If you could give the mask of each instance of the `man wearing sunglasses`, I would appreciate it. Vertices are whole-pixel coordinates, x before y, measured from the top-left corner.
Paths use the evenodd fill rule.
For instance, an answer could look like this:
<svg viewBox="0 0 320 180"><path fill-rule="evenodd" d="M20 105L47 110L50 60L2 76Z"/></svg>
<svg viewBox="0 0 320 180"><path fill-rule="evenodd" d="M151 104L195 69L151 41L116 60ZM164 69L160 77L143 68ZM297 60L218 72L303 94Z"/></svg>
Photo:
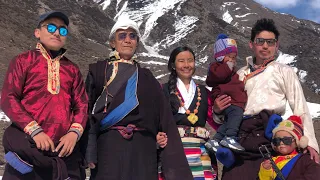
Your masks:
<svg viewBox="0 0 320 180"><path fill-rule="evenodd" d="M119 18L111 30L109 38L109 44L111 48L111 52L108 59L89 65L89 72L86 80L87 90L89 98L89 107L91 128L89 134L88 148L86 154L86 158L91 170L91 179L130 180L157 180L158 178L156 135L159 131L165 132L170 140L165 148L160 153L161 160L163 165L163 172L167 180L176 180L180 179L189 180L193 179L188 163L185 156L179 134L168 103L158 82L147 68L141 68L137 61L136 51L141 37L137 23L124 16Z"/></svg>
<svg viewBox="0 0 320 180"><path fill-rule="evenodd" d="M270 114L277 114L284 115L287 101L288 101L293 113L302 117L305 134L309 140L307 148L312 159L319 164L319 149L317 141L315 137L314 129L311 117L298 77L291 67L281 63L277 62L279 42L279 32L272 19L259 19L252 28L249 45L254 55L246 58L247 66L243 67L237 72L240 80L244 81L246 90L248 95L248 99L244 113L245 117L239 131L240 143L247 151L236 153L235 164L230 168L224 168L223 180L242 179L255 179L257 175L262 158L258 149L260 144L266 144L271 143L264 136L264 128ZM215 99L214 106L214 110L217 115L230 105L230 96L223 95ZM221 157L226 157L225 154L232 154L229 149L221 149ZM219 119L219 116L215 116L214 119ZM217 152L217 157L219 160L219 152Z"/></svg>
<svg viewBox="0 0 320 180"><path fill-rule="evenodd" d="M34 34L38 41L36 49L28 51L17 56L10 63L6 76L1 96L1 106L3 110L13 123L6 129L3 139L3 143L6 153L5 157L7 161L3 178L6 179L17 179L22 176L25 179L85 179L85 170L80 166L82 159L80 153L79 146L77 142L81 137L87 121L87 115L88 99L85 90L85 86L79 68L67 58L65 56L66 50L62 47L65 45L68 34L69 18L61 12L53 11L41 15L36 28Z"/></svg>

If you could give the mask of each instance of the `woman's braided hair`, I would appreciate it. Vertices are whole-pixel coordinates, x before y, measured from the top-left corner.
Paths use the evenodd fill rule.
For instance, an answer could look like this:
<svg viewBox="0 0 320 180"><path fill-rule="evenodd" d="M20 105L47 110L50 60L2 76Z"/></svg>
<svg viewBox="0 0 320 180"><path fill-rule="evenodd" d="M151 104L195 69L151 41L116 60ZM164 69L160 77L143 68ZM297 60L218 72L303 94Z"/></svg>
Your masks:
<svg viewBox="0 0 320 180"><path fill-rule="evenodd" d="M183 47L178 47L173 50L170 55L169 61L168 62L168 66L167 66L170 73L170 75L168 81L168 88L170 96L169 99L171 107L173 114L175 114L178 112L180 105L179 100L175 93L176 93L177 85L177 74L176 70L175 65L176 56L180 53L185 51L189 51L193 56L195 59L195 55L192 49L186 46L181 46Z"/></svg>

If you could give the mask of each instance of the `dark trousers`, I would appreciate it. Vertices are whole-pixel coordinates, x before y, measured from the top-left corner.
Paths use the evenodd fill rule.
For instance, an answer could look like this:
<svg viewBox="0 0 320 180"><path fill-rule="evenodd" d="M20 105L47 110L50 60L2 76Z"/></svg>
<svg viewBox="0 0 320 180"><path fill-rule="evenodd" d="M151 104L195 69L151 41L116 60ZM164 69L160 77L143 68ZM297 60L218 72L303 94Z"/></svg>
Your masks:
<svg viewBox="0 0 320 180"><path fill-rule="evenodd" d="M29 173L23 175L8 164L6 164L4 173L3 180L30 180L28 179L37 180L60 180L69 177L73 180L85 180L85 170L83 166L83 159L79 150L79 146L76 146L73 152L70 156L62 158L57 157L58 152L52 153L48 151L45 152L37 149L35 143L32 138L21 130L16 126L12 123L5 131L3 138L3 145L6 153L9 151L15 152L23 160L34 166L33 167L33 171Z"/></svg>
<svg viewBox="0 0 320 180"><path fill-rule="evenodd" d="M259 147L262 145L266 145L271 153L272 151L270 142L264 135L266 126L267 126L269 118L271 113L267 111L263 111L256 115L249 117L251 118L244 119L240 126L239 135L239 142L243 148L244 147L246 151L240 152L234 152L235 158L236 160L233 166L229 168L224 167L223 170L222 180L235 180L233 179L242 180L254 180L257 178L261 162L263 161L262 155L260 154Z"/></svg>
<svg viewBox="0 0 320 180"><path fill-rule="evenodd" d="M239 107L234 105L231 105L223 111L224 117L224 123L218 128L217 132L214 136L214 139L221 140L226 136L229 137L236 137L238 134L239 128L241 124L244 110L243 109Z"/></svg>

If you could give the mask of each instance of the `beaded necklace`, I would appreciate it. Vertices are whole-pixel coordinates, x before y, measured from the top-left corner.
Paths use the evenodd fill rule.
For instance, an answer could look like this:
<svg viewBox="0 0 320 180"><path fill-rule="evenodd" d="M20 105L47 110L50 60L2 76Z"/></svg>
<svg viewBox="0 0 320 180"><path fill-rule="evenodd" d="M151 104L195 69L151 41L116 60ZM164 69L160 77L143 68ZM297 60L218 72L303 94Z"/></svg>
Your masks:
<svg viewBox="0 0 320 180"><path fill-rule="evenodd" d="M198 85L196 85L197 89L197 96L198 94L197 98L196 107L193 111L193 113L191 113L191 111L185 107L184 101L181 94L180 93L178 89L177 89L175 93L178 98L180 102L180 107L183 107L185 110L187 115L187 119L193 124L195 124L198 120L198 116L196 114L198 113L198 109L200 105L201 98L201 94L200 89Z"/></svg>

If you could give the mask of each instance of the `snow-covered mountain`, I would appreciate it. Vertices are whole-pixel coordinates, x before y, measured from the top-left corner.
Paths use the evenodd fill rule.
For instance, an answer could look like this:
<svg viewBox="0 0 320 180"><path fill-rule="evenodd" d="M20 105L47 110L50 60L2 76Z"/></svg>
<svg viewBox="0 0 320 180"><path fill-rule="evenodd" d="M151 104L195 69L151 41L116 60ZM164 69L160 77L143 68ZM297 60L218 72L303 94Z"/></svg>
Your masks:
<svg viewBox="0 0 320 180"><path fill-rule="evenodd" d="M245 57L251 54L248 45L251 27L257 19L264 17L274 19L280 30L280 39L281 61L294 67L303 85L308 101L320 103L319 91L320 77L318 58L320 58L317 53L320 49L320 25L310 21L298 19L290 15L278 13L262 6L252 0L235 0L231 1L215 0L110 0L71 0L67 1L61 0L56 1L42 0L34 1L26 0L9 1L5 0L0 2L0 11L10 16L3 16L0 20L1 43L0 48L0 71L5 72L10 59L21 52L34 47L35 40L32 35L39 13L50 10L62 10L70 16L70 36L67 56L79 65L84 75L86 75L88 64L97 60L107 57L110 50L106 44L109 33L115 21L123 16L127 16L138 22L142 36L138 53L140 63L151 70L160 82L166 81L168 74L166 67L167 61L171 50L180 45L187 45L194 49L197 57L197 69L195 78L200 82L205 79L208 65L212 60L212 46L218 33L224 33L237 40L239 48L239 66L245 65ZM0 85L2 85L4 73L0 73Z"/></svg>

